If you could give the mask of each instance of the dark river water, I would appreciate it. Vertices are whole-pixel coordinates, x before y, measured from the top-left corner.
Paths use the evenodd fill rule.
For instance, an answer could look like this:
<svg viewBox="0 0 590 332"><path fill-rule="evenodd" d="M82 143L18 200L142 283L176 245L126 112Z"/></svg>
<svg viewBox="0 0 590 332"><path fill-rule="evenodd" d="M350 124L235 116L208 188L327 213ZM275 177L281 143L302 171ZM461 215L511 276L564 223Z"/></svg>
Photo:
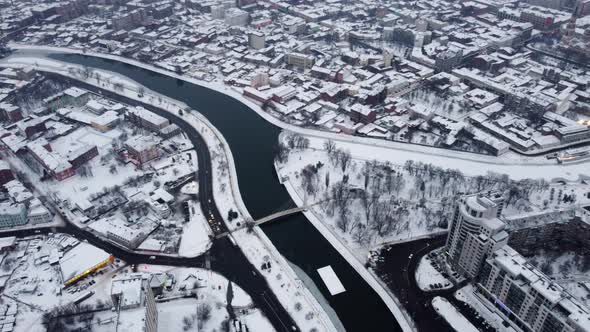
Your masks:
<svg viewBox="0 0 590 332"><path fill-rule="evenodd" d="M256 219L268 215L289 204L291 200L286 190L278 181L273 164L273 147L277 141L280 129L267 122L257 114L241 103L221 93L126 64L115 61L79 55L53 54L52 58L59 60L116 72L140 83L152 90L181 101L203 114L223 134L231 149L235 161L241 195L252 217ZM347 331L401 331L399 325L382 300L303 215L295 215L262 226L262 229L285 258L302 269L314 282L337 314ZM316 270L327 265L331 266L340 279L347 292L331 296Z"/></svg>

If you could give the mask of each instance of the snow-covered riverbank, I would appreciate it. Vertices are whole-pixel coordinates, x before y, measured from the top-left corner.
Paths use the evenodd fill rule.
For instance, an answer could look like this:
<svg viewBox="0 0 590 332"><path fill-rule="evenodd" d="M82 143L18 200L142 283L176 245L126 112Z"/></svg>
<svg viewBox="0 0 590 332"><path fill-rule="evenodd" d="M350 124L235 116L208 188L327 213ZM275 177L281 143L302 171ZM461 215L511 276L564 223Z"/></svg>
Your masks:
<svg viewBox="0 0 590 332"><path fill-rule="evenodd" d="M281 303L291 315L299 327L306 331L317 329L321 331L337 331L336 327L312 294L299 279L293 270L266 236L259 228L255 228L255 233L249 233L244 229L233 234L233 238L242 249L253 265L259 269L263 262L271 261L273 266L272 273L268 270L261 272L265 277L269 285ZM101 73L102 83L93 78L82 78L70 73L68 68L77 66L53 60L47 59L42 56L30 57L14 57L4 61L4 66L35 66L35 69L49 72L72 78L147 104L162 97L163 102L154 105L169 112L175 116L179 116L179 110L186 109L186 105L146 89L142 95L138 94L139 84L120 75L108 71L94 70ZM239 214L245 219L252 220L240 195L234 161L229 146L219 131L200 114L190 113L181 117L201 133L208 145L219 153L225 154L217 160L227 160L228 176L231 186L230 199L223 199L222 204L232 201L239 210ZM215 199L228 196L228 192L221 190L219 179L213 183ZM112 84L103 84L106 77L123 82L123 89L114 89ZM212 169L216 170L215 164Z"/></svg>
<svg viewBox="0 0 590 332"><path fill-rule="evenodd" d="M400 164L408 160L420 161L437 165L442 167L463 169L465 173L476 172L485 174L489 171L500 173L509 174L512 179L531 178L564 178L572 180L578 179L580 175L590 175L588 169L589 160L559 165L553 160L548 160L542 156L536 157L521 156L514 153L508 153L500 157L489 156L412 144L389 141L365 137L361 137L311 129L303 128L286 123L266 112L255 102L243 96L240 91L223 84L220 80L209 82L181 75L135 60L113 55L90 52L74 49L56 47L14 44L9 44L12 48L41 55L49 53L60 53L79 54L113 60L132 65L220 92L239 101L254 111L267 121L283 129L320 140L325 140L329 139L343 144L353 150L358 150L370 155L386 155L394 159Z"/></svg>
<svg viewBox="0 0 590 332"><path fill-rule="evenodd" d="M305 211L304 214L306 217L314 226L318 230L355 270L375 291L384 302L388 308L394 315L403 331L413 331L415 328L412 321L404 310L402 306L392 293L388 292L386 286L379 280L377 276L364 267L363 263L358 260L354 253L349 250L330 229L323 224L313 211ZM304 206L303 198L298 195L293 185L288 181L283 183L294 202L299 206Z"/></svg>

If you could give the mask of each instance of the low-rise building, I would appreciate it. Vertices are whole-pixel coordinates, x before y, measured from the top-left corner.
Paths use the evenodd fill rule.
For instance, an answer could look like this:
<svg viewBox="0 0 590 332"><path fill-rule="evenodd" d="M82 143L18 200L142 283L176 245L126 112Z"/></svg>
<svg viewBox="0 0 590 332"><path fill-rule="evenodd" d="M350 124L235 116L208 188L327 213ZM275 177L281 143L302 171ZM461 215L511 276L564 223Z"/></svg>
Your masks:
<svg viewBox="0 0 590 332"><path fill-rule="evenodd" d="M360 122L365 124L372 123L376 120L376 112L366 105L359 104L357 103L352 106L350 110L350 119L356 122Z"/></svg>
<svg viewBox="0 0 590 332"><path fill-rule="evenodd" d="M34 196L19 180L15 179L4 184L4 188L8 193L10 200L14 203L26 203L34 199Z"/></svg>
<svg viewBox="0 0 590 332"><path fill-rule="evenodd" d="M30 223L34 225L37 224L50 222L53 220L53 216L51 212L45 207L39 199L36 198L31 201L28 212L27 216Z"/></svg>
<svg viewBox="0 0 590 332"><path fill-rule="evenodd" d="M265 35L262 33L258 31L255 31L248 33L248 42L249 46L255 49L261 49L265 48Z"/></svg>
<svg viewBox="0 0 590 332"><path fill-rule="evenodd" d="M23 119L22 113L20 107L17 106L12 104L2 102L1 104L0 102L0 120L5 121L12 123L19 121Z"/></svg>
<svg viewBox="0 0 590 332"><path fill-rule="evenodd" d="M30 138L36 134L46 131L47 129L45 125L46 117L37 117L35 118L28 118L20 121L16 123L18 129L21 135L27 138Z"/></svg>
<svg viewBox="0 0 590 332"><path fill-rule="evenodd" d="M101 269L114 261L114 257L103 250L85 242L79 242L77 245L65 253L59 261L64 285L68 286L78 281L88 275Z"/></svg>
<svg viewBox="0 0 590 332"><path fill-rule="evenodd" d="M181 130L176 124L171 124L163 128L159 131L159 135L164 139L167 139L176 135L180 134Z"/></svg>
<svg viewBox="0 0 590 332"><path fill-rule="evenodd" d="M147 110L147 109L138 106L134 108L129 109L126 114L126 119L131 122L137 125L148 129L152 131L157 132L171 123L165 118Z"/></svg>
<svg viewBox="0 0 590 332"><path fill-rule="evenodd" d="M91 121L91 126L96 129L102 132L106 132L112 130L118 124L120 119L118 113L115 111L110 110L105 112Z"/></svg>
<svg viewBox="0 0 590 332"><path fill-rule="evenodd" d="M575 124L577 125L573 125L559 128L555 130L555 135L560 139L561 143L569 143L578 141L588 139L590 138L590 130L587 126L583 125Z"/></svg>
<svg viewBox="0 0 590 332"><path fill-rule="evenodd" d="M25 205L21 203L14 204L5 202L0 204L0 227L12 227L27 224L27 210Z"/></svg>
<svg viewBox="0 0 590 332"><path fill-rule="evenodd" d="M287 63L294 66L298 67L307 68L311 68L313 65L315 61L314 57L310 55L304 54L302 53L292 52L287 54Z"/></svg>
<svg viewBox="0 0 590 332"><path fill-rule="evenodd" d="M10 251L14 249L16 245L16 238L15 236L12 236L8 237L4 237L0 238L0 252L5 252Z"/></svg>
<svg viewBox="0 0 590 332"><path fill-rule="evenodd" d="M75 175L75 170L71 163L55 153L49 151L42 145L36 142L27 144L27 148L30 153L49 175L60 181Z"/></svg>
<svg viewBox="0 0 590 332"><path fill-rule="evenodd" d="M264 91L260 91L252 87L244 87L243 92L244 96L251 98L261 103L265 103L270 101L272 96L268 93Z"/></svg>
<svg viewBox="0 0 590 332"><path fill-rule="evenodd" d="M111 297L114 305L120 310L124 310L139 307L144 301L144 291L147 286L147 281L145 279L143 274L121 274L111 281Z"/></svg>
<svg viewBox="0 0 590 332"><path fill-rule="evenodd" d="M96 145L84 145L72 151L68 152L66 158L71 165L75 168L77 168L86 163L98 155L98 150Z"/></svg>
<svg viewBox="0 0 590 332"><path fill-rule="evenodd" d="M129 155L129 157L141 165L160 156L159 143L159 139L153 136L136 136L126 141L125 145Z"/></svg>
<svg viewBox="0 0 590 332"><path fill-rule="evenodd" d="M228 8L225 12L224 20L225 24L229 25L230 26L246 26L248 23L250 18L248 12L245 11L238 8Z"/></svg>
<svg viewBox="0 0 590 332"><path fill-rule="evenodd" d="M14 180L14 175L9 165L6 161L0 160L0 186L4 185L8 182Z"/></svg>
<svg viewBox="0 0 590 332"><path fill-rule="evenodd" d="M134 309L144 307L145 311L144 327L143 331L148 332L157 332L158 320L158 314L155 301L154 294L152 287L152 281L159 278L159 274L136 273L131 274L122 274L113 279L111 286L111 298L115 306L120 310Z"/></svg>
<svg viewBox="0 0 590 332"><path fill-rule="evenodd" d="M140 223L134 224L130 224L119 218L115 217L107 218L100 219L90 224L90 228L108 238L114 242L132 250L137 248L160 224L149 220L145 220Z"/></svg>

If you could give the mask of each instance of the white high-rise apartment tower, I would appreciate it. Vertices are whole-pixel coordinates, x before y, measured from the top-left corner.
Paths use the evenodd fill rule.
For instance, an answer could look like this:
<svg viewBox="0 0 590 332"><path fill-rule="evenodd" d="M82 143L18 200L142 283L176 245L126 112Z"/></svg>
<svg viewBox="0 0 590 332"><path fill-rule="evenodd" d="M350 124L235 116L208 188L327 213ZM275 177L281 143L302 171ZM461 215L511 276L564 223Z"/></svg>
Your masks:
<svg viewBox="0 0 590 332"><path fill-rule="evenodd" d="M447 260L453 269L468 278L474 278L478 273L486 257L508 242L508 234L505 230L505 224L498 218L501 214L503 206L503 197L497 193L487 195L471 195L463 197L456 203L446 245Z"/></svg>

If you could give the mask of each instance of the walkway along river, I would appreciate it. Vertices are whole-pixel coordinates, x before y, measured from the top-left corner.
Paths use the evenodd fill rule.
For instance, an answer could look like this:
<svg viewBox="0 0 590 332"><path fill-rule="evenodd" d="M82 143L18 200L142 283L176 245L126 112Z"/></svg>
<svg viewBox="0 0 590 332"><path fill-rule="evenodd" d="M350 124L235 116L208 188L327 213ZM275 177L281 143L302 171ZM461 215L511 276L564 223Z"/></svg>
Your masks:
<svg viewBox="0 0 590 332"><path fill-rule="evenodd" d="M268 123L243 104L221 93L126 64L110 60L80 55L55 54L50 57L58 60L111 71L128 77L152 90L183 102L202 113L224 136L230 147L235 160L241 195L252 217L256 219L269 215L288 203L291 199L276 177L273 164L274 153L273 148L277 141L280 129ZM303 215L294 215L271 224L263 225L262 229L281 253L289 260L301 268L314 282L336 312L347 331L401 331L400 327L381 299L324 238ZM316 270L330 264L346 288L346 292L332 297L320 278Z"/></svg>

